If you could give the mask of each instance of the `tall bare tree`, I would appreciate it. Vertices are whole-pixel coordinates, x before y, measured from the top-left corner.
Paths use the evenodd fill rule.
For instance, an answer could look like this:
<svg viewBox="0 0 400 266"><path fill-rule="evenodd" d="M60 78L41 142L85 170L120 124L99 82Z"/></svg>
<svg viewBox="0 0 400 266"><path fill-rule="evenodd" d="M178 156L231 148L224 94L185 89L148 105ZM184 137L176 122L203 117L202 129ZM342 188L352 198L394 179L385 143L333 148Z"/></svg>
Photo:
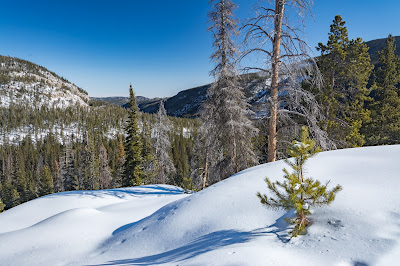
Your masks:
<svg viewBox="0 0 400 266"><path fill-rule="evenodd" d="M311 132L323 148L328 148L329 144L325 133L319 129L318 122L320 114L318 105L312 94L301 88L301 82L310 77L314 77L313 82L319 82L319 75L314 61L309 54L310 49L302 37L306 15L311 15L312 0L275 0L271 1L261 1L255 10L256 16L248 20L243 27L246 31L245 42L248 46L241 58L258 56L263 61L261 66L247 67L247 70L256 70L261 72L261 76L265 77L263 86L267 93L265 98L269 109L268 118L268 162L276 161L277 155L277 123L286 124L299 119L293 119L293 115L299 116L310 128ZM298 131L302 126L296 125ZM287 126L282 128L287 131Z"/></svg>
<svg viewBox="0 0 400 266"><path fill-rule="evenodd" d="M213 183L228 177L233 174L257 163L257 159L253 149L251 139L257 133L257 129L253 125L248 116L249 114L248 105L241 86L235 64L238 51L232 37L238 34L237 27L238 22L234 15L234 11L236 6L231 0L210 0L209 3L213 5L213 10L209 13L210 23L209 31L211 31L214 39L213 46L215 50L210 58L215 62L215 67L211 72L215 81L209 89L206 100L203 106L202 117L204 121L202 128L203 132L206 133L204 142L206 150L205 157L205 168L203 182L203 188L209 183ZM207 180L208 173L211 179Z"/></svg>
<svg viewBox="0 0 400 266"><path fill-rule="evenodd" d="M161 101L159 107L156 120L155 132L155 141L154 145L157 164L157 173L156 182L163 184L167 184L172 174L176 173L176 170L171 158L169 152L171 148L171 144L169 138L168 133L171 128L171 124L166 112L163 101Z"/></svg>

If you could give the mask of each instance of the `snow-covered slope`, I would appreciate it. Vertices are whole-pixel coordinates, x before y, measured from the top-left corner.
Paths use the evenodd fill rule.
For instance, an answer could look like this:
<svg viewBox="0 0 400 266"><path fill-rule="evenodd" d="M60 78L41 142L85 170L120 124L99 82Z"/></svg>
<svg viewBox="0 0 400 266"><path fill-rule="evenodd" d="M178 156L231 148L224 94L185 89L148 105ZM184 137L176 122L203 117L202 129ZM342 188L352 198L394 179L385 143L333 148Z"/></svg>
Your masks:
<svg viewBox="0 0 400 266"><path fill-rule="evenodd" d="M159 264L176 265L397 265L400 254L400 145L339 150L321 153L311 160L307 167L309 175L322 181L330 180L332 185L340 184L344 187L331 206L315 210L307 235L290 240L287 236L288 227L283 218L294 214L290 212L269 210L263 207L256 196L256 191L267 192L263 178L282 179L284 162L280 161L251 168L193 195L183 194L178 188L169 186L148 186L135 188L85 192L70 192L51 195L26 203L0 214L0 265L155 265Z"/></svg>
<svg viewBox="0 0 400 266"><path fill-rule="evenodd" d="M0 56L0 107L9 107L10 103L26 105L34 107L39 107L43 106L64 108L76 104L83 106L88 106L89 97L86 92L71 83L45 68L28 61L16 58L5 56Z"/></svg>

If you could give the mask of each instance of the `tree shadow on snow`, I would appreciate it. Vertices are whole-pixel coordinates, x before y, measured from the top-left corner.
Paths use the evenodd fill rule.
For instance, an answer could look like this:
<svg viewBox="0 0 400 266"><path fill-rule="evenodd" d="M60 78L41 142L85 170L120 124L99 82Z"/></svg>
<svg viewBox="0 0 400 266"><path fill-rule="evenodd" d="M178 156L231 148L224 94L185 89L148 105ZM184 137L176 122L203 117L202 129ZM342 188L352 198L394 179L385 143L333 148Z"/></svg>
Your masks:
<svg viewBox="0 0 400 266"><path fill-rule="evenodd" d="M110 189L98 190L92 190L72 191L62 192L48 195L44 196L48 198L54 197L67 196L91 196L96 197L113 196L123 198L127 195L135 196L156 195L173 195L184 194L184 190L176 187L168 187L157 185L147 185L147 186L127 188Z"/></svg>
<svg viewBox="0 0 400 266"><path fill-rule="evenodd" d="M192 258L205 253L224 247L235 244L245 243L259 236L276 235L277 238L284 243L290 242L290 238L287 232L288 230L288 225L284 219L293 215L290 211L281 217L272 225L266 228L262 228L247 232L246 231L226 230L217 231L198 238L181 247L172 250L157 254L138 258L126 259L110 261L106 263L97 265L97 266L122 265L151 265L175 262L177 262Z"/></svg>

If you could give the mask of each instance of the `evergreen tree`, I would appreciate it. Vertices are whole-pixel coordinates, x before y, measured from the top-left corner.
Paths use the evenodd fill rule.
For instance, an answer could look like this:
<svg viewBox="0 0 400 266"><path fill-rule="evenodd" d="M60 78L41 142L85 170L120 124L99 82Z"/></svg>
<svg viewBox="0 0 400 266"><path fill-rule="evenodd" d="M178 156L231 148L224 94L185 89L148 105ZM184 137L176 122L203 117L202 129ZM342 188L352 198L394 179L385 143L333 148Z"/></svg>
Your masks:
<svg viewBox="0 0 400 266"><path fill-rule="evenodd" d="M370 58L367 45L359 37L355 40L349 40L345 22L338 14L333 21L333 23L330 27L329 39L326 45L319 43L317 49L322 53L317 61L324 79L324 85L321 90L317 89L314 92L320 104L323 108L327 120L323 125L324 129L328 132L329 137L342 146L362 146L365 142L364 136L360 132L362 125L370 120L370 112L365 109L365 102L369 100L369 91L367 88L368 80L373 67L370 62Z"/></svg>
<svg viewBox="0 0 400 266"><path fill-rule="evenodd" d="M176 174L174 174L170 181L171 184L179 186L181 185L184 179L189 177L189 173L190 169L188 156L187 151L187 145L185 137L183 135L183 130L184 129L180 128L180 134L175 136L175 138L172 146L172 150L173 160L175 163Z"/></svg>
<svg viewBox="0 0 400 266"><path fill-rule="evenodd" d="M43 196L49 194L54 193L54 189L53 180L52 174L50 169L49 166L45 165L42 169L40 177L40 183L39 192L39 196Z"/></svg>
<svg viewBox="0 0 400 266"><path fill-rule="evenodd" d="M240 84L238 74L235 68L235 58L237 54L237 49L232 39L234 35L238 34L237 29L237 21L234 17L233 13L236 6L231 0L211 0L210 3L214 3L213 9L209 14L211 26L208 28L213 34L215 51L210 58L217 64L212 71L215 81L208 90L206 99L203 105L203 109L201 116L204 122L201 133L206 140L201 140L205 145L206 154L204 163L207 170L204 174L205 184L215 182L228 177L233 174L257 163L257 159L253 150L253 146L251 140L256 135L257 131L248 117L249 113L243 90Z"/></svg>
<svg viewBox="0 0 400 266"><path fill-rule="evenodd" d="M6 179L3 184L2 195L2 199L3 199L7 209L11 208L18 205L20 202L20 196L17 190L15 185L14 185L7 179Z"/></svg>
<svg viewBox="0 0 400 266"><path fill-rule="evenodd" d="M118 150L116 160L116 166L115 173L113 181L113 187L121 187L122 183L123 173L124 173L125 153L124 146L123 137L124 136L120 135L118 137Z"/></svg>
<svg viewBox="0 0 400 266"><path fill-rule="evenodd" d="M158 112L156 117L155 134L155 141L154 145L156 158L157 162L157 181L162 184L166 184L169 180L171 176L176 173L176 170L169 154L171 150L171 144L169 138L168 133L171 129L171 124L168 117L164 106L164 102L162 100L160 103Z"/></svg>
<svg viewBox="0 0 400 266"><path fill-rule="evenodd" d="M19 196L21 202L25 202L33 198L34 198L33 191L31 191L30 181L28 176L26 172L25 158L24 157L21 150L18 154L16 162L17 164L15 168L16 170L15 175L15 179L17 183L17 186L16 186Z"/></svg>
<svg viewBox="0 0 400 266"><path fill-rule="evenodd" d="M122 181L122 186L136 186L142 184L143 172L143 168L142 164L143 160L142 155L142 146L138 123L139 117L139 113L135 98L133 91L132 85L130 85L130 102L129 115L127 124L125 128L126 135L125 144L125 156L124 173Z"/></svg>
<svg viewBox="0 0 400 266"><path fill-rule="evenodd" d="M64 178L63 182L64 188L65 191L78 190L79 190L79 186L77 170L75 164L75 158L74 153L72 147L68 146L70 145L68 144L65 145L63 167Z"/></svg>
<svg viewBox="0 0 400 266"><path fill-rule="evenodd" d="M64 191L63 179L62 179L60 166L56 159L55 161L54 159L54 188L55 192L60 192Z"/></svg>
<svg viewBox="0 0 400 266"><path fill-rule="evenodd" d="M96 190L100 189L100 161L99 154L96 152L94 152L92 156L93 164L93 168L92 176L90 177L92 188L92 189Z"/></svg>
<svg viewBox="0 0 400 266"><path fill-rule="evenodd" d="M294 237L305 232L305 228L310 222L306 216L311 214L310 207L317 207L330 204L334 200L336 195L342 188L339 184L331 190L327 190L328 182L323 186L319 181L304 177L304 166L307 160L319 152L320 148L315 146L315 141L309 138L307 128L303 126L299 141L294 140L288 150L288 155L294 157L293 160L287 159L284 161L295 171L290 174L288 170L283 169L285 182L275 181L277 182L271 182L268 177L265 180L268 185L268 188L275 197L270 197L259 192L256 194L260 199L262 204L274 209L282 208L286 210L294 209L297 217L286 220L295 225L294 229L289 233Z"/></svg>
<svg viewBox="0 0 400 266"><path fill-rule="evenodd" d="M395 144L400 143L400 75L400 61L395 52L396 48L395 44L395 40L393 36L389 35L386 41L386 44L378 54L381 66L374 72L375 80L372 89L371 95L373 96L373 101L367 106L371 111L371 121L365 128L365 133L367 136L367 144L372 145Z"/></svg>
<svg viewBox="0 0 400 266"><path fill-rule="evenodd" d="M110 188L112 182L112 178L111 171L109 165L108 154L106 149L103 144L100 148L99 159L99 168L100 166L99 175L100 185L100 189L105 189Z"/></svg>

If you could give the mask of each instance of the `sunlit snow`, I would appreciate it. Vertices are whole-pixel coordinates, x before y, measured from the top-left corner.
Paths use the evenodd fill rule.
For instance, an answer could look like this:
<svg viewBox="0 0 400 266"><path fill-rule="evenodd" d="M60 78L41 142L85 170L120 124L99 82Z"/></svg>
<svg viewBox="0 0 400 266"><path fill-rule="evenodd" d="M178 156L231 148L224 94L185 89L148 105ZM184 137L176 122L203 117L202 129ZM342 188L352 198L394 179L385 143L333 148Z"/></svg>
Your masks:
<svg viewBox="0 0 400 266"><path fill-rule="evenodd" d="M306 235L291 239L287 235L289 228L283 218L291 216L293 212L269 210L261 205L256 195L258 191L268 193L264 179L267 175L272 180L283 179L282 168L287 167L283 161L266 164L245 170L200 192L185 195L182 189L173 186L157 185L96 191L77 191L54 194L30 201L0 214L0 265L211 265L397 265L400 254L400 145L340 150L320 153L309 161L306 175L334 185L339 184L344 187L331 206L313 210L312 223Z"/></svg>

